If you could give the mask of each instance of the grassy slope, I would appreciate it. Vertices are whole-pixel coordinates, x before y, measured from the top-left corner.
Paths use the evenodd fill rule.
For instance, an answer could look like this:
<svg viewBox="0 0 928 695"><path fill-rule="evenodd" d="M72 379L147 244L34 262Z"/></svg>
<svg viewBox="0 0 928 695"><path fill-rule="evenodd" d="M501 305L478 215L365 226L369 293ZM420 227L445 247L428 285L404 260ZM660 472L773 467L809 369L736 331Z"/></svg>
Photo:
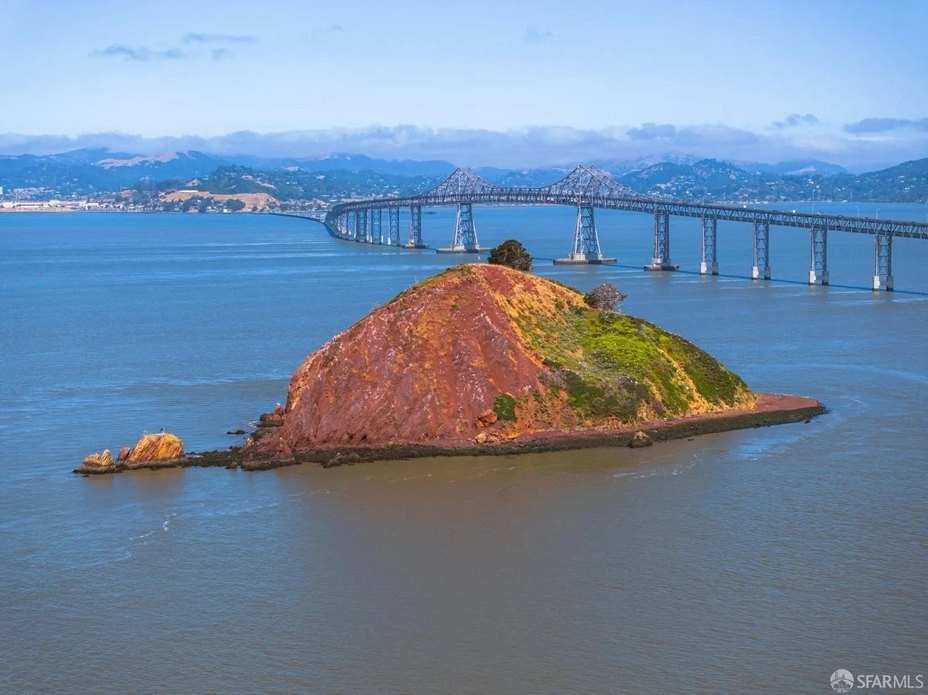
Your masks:
<svg viewBox="0 0 928 695"><path fill-rule="evenodd" d="M542 280L534 293L511 292L497 295L529 347L535 351L548 371L547 381L552 394L566 393L567 402L581 418L590 421L614 418L626 422L720 410L730 407L753 405L754 397L741 378L724 367L713 357L693 344L642 319L614 312L596 310L586 306L580 293L562 285Z"/></svg>

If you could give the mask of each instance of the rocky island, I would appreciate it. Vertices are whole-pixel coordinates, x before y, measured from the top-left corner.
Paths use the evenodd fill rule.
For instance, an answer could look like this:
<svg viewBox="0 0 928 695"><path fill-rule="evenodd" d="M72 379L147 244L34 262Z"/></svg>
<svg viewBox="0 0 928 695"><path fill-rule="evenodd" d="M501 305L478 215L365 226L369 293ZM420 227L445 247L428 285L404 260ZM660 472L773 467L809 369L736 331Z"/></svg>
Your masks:
<svg viewBox="0 0 928 695"><path fill-rule="evenodd" d="M499 265L472 264L456 266L401 293L311 354L293 375L285 406L261 417L259 427L240 449L175 456L169 465L268 468L310 461L329 465L368 460L434 455L508 453L603 446L641 446L659 440L710 432L804 420L825 411L814 399L753 393L742 380L697 346L640 318L589 305L581 292L556 282ZM118 463L108 463L106 472L120 469Z"/></svg>

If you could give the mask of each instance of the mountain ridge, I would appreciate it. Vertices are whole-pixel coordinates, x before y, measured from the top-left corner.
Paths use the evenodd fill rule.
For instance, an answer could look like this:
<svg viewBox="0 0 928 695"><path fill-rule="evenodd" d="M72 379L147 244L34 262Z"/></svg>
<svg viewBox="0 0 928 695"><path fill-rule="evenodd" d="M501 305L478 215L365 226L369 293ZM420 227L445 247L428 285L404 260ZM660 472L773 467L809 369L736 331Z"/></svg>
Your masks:
<svg viewBox="0 0 928 695"><path fill-rule="evenodd" d="M170 151L154 155L114 152L104 148L87 148L50 155L0 155L0 183L9 197L14 189L24 191L19 197L100 195L134 187L141 191L179 189L194 180L222 177L230 170L242 170L243 183L253 173L268 179L265 186L287 191L280 200L309 200L321 196L388 195L394 192L419 192L437 183L455 170L454 164L443 160L378 159L359 154L335 153L321 157L277 158L215 156L194 150ZM839 166L817 160L796 160L774 164L746 163L668 154L668 159L652 163L650 158L599 161L594 164L610 172L617 181L640 193L667 198L705 202L743 201L842 200L885 202L928 202L928 159L906 161L885 169L854 175ZM477 167L477 173L492 183L508 186L542 186L562 178L571 167L520 169ZM230 189L226 180L226 188L216 193L250 192L248 183Z"/></svg>

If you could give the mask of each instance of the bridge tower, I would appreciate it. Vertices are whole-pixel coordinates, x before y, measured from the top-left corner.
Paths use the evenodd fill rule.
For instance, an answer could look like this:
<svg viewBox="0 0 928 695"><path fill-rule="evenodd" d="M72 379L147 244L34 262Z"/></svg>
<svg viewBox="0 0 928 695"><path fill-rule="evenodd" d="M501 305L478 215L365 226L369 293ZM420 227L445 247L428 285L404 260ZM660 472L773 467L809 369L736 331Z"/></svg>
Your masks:
<svg viewBox="0 0 928 695"><path fill-rule="evenodd" d="M577 208L577 216L575 230L571 250L568 257L553 260L555 264L614 264L617 259L603 257L596 227L593 206L586 204L579 204Z"/></svg>
<svg viewBox="0 0 928 695"><path fill-rule="evenodd" d="M765 280L771 279L771 271L769 263L769 221L755 221L753 224L753 254L752 279L759 279L762 273Z"/></svg>
<svg viewBox="0 0 928 695"><path fill-rule="evenodd" d="M405 248L427 248L422 239L421 210L421 206L410 206L410 216L409 239Z"/></svg>
<svg viewBox="0 0 928 695"><path fill-rule="evenodd" d="M454 231L450 247L437 249L439 253L476 253L480 251L475 224L473 219L472 204L468 203L457 204L457 210Z"/></svg>
<svg viewBox="0 0 928 695"><path fill-rule="evenodd" d="M703 217L701 229L701 251L700 274L705 275L710 273L713 275L718 275L719 269L717 258L717 217Z"/></svg>
<svg viewBox="0 0 928 695"><path fill-rule="evenodd" d="M400 208L396 207L387 208L388 216L388 235L386 241L387 245L396 246L400 246Z"/></svg>
<svg viewBox="0 0 928 695"><path fill-rule="evenodd" d="M644 266L644 270L655 271L674 271L679 269L679 265L672 264L670 256L670 244L669 213L665 212L657 212L655 215L653 255L651 264Z"/></svg>
<svg viewBox="0 0 928 695"><path fill-rule="evenodd" d="M813 225L810 231L810 265L808 281L808 285L815 285L819 279L822 285L829 285L829 277L827 265L827 225Z"/></svg>
<svg viewBox="0 0 928 695"><path fill-rule="evenodd" d="M888 291L893 291L892 258L892 252L893 236L891 232L879 231L874 235L874 272L872 290L879 291L883 286Z"/></svg>

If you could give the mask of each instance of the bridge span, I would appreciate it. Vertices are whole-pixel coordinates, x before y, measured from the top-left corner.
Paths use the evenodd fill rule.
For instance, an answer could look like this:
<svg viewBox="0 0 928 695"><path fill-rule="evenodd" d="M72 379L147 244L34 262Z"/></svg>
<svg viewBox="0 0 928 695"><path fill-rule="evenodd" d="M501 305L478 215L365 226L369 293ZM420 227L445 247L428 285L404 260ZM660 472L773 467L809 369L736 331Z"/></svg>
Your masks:
<svg viewBox="0 0 928 695"><path fill-rule="evenodd" d="M381 244L411 248L426 248L422 235L422 207L457 207L456 217L450 245L437 251L447 253L474 253L480 251L472 206L571 206L577 209L577 217L570 252L554 263L591 264L615 263L615 259L603 256L596 227L594 209L603 209L648 213L654 216L653 256L645 270L666 271L679 269L670 256L670 216L701 218L701 274L718 274L716 242L718 220L749 223L753 229L753 254L752 279L770 279L769 232L771 226L794 227L808 230L810 235L809 284L828 284L828 233L833 232L867 234L874 237L873 290L893 290L892 257L893 239L898 237L928 239L928 223L797 212L663 200L638 194L613 180L608 173L588 165L579 165L563 179L544 187L503 187L486 182L470 169L459 168L435 188L417 195L354 200L335 205L325 216L323 221L330 233L338 238L362 243ZM408 215L408 238L404 244L401 240L401 219Z"/></svg>

